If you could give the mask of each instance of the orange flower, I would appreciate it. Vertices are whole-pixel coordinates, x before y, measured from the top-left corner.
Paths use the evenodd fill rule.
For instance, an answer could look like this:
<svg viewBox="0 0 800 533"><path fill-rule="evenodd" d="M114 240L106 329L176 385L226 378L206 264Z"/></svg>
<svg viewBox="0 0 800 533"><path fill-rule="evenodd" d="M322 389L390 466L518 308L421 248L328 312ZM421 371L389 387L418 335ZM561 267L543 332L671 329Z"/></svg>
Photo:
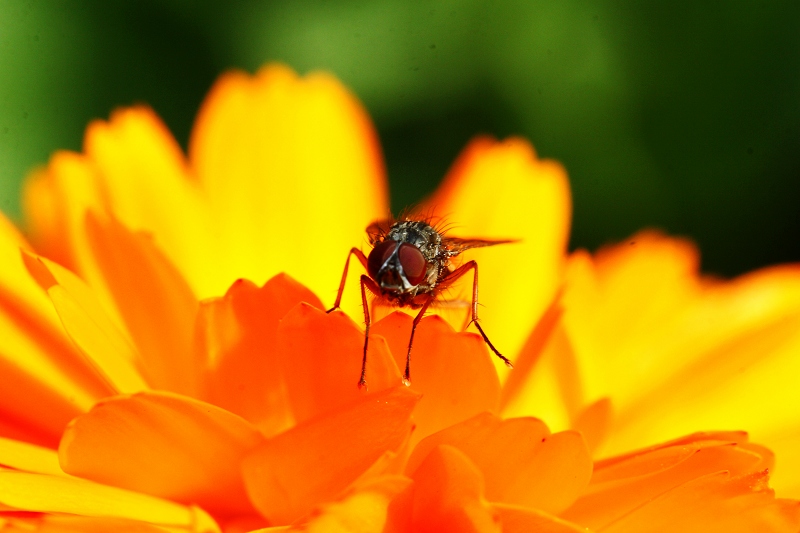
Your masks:
<svg viewBox="0 0 800 533"><path fill-rule="evenodd" d="M797 416L800 396L794 377L800 372L800 269L795 264L764 269L726 283L697 275L698 253L689 242L643 231L620 245L601 250L594 258L582 251L572 255L567 266L561 330L554 336L562 340L550 344L533 373L526 378L521 395L508 404L505 415L536 413L554 427L580 427L603 454L618 453L704 428L715 427L746 427L752 435L778 453L778 465L773 482L780 494L800 498L800 421ZM566 381L572 384L557 391L546 383Z"/></svg>
<svg viewBox="0 0 800 533"><path fill-rule="evenodd" d="M300 79L284 67L271 65L252 78L235 72L220 79L201 111L186 158L151 110L125 109L89 127L83 154L59 153L29 180L24 199L32 248L5 219L1 222L0 359L4 380L0 400L0 523L10 530L75 531L279 531L283 530L377 532L430 531L796 531L800 526L799 502L776 499L767 484L773 454L738 433L705 433L593 463L588 445L639 446L622 414L612 418L609 406L626 406L643 421L649 409L663 417L684 397L653 397L631 385L619 369L641 350L674 339L652 365L677 352L676 372L695 363L712 375L725 343L736 342L736 362L781 355L789 346L790 300L768 290L793 282L768 275L769 282L723 284L686 294L664 289L665 303L657 299L640 327L625 329L626 304L644 310L637 272L627 250L564 259L570 209L566 175L557 163L539 160L525 141L477 139L466 150L428 206L454 221L463 235L520 238L521 243L473 252L481 270L482 322L496 344L518 364L511 374L492 357L479 335L458 332L435 314L422 320L415 339L412 386L402 386L401 374L411 317L392 312L373 325L368 366L369 392L357 389L363 332L344 312L324 313L333 299L346 252L361 241L366 224L387 214L386 185L375 135L362 108L333 78L319 74ZM762 309L729 326L744 293L762 302ZM643 260L659 265L660 238L641 236ZM349 290L343 308L359 317L357 290ZM564 430L553 434L541 420L512 414L547 416ZM679 275L675 285L698 285L691 273ZM595 368L610 355L608 373ZM654 323L663 327L651 338L646 332Z"/></svg>

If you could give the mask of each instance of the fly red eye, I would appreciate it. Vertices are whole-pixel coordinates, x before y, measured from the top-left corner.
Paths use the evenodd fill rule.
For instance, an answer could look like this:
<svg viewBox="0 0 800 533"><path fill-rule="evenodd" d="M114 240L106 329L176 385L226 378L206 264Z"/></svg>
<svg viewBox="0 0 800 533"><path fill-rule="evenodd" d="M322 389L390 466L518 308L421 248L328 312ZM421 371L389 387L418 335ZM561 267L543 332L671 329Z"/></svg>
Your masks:
<svg viewBox="0 0 800 533"><path fill-rule="evenodd" d="M392 240L386 240L376 245L369 254L367 262L367 269L370 277L377 280L379 270L394 251L398 243Z"/></svg>
<svg viewBox="0 0 800 533"><path fill-rule="evenodd" d="M407 243L402 243L398 252L398 257L404 273L407 279L411 285L419 285L425 279L427 272L427 262L421 251L416 247Z"/></svg>

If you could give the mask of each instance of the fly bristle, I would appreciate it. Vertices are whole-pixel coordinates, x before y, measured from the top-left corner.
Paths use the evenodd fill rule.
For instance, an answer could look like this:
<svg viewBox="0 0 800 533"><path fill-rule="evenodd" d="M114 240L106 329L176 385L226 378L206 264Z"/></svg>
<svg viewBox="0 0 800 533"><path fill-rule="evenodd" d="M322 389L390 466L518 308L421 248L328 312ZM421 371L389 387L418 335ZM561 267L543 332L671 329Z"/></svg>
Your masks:
<svg viewBox="0 0 800 533"><path fill-rule="evenodd" d="M455 227L456 227L454 223L445 219L446 218L441 218L433 227L441 236L445 236L449 232Z"/></svg>
<svg viewBox="0 0 800 533"><path fill-rule="evenodd" d="M399 222L402 221L418 220L419 219L415 214L415 210L412 206L407 206L402 209L398 215L394 220Z"/></svg>

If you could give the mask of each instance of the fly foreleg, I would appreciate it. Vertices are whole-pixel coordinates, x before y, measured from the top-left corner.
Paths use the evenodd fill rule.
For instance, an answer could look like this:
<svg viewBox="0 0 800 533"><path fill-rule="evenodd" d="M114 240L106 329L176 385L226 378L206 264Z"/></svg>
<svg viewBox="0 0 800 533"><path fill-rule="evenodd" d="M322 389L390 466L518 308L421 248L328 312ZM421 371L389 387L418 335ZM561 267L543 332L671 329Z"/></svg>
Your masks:
<svg viewBox="0 0 800 533"><path fill-rule="evenodd" d="M354 247L349 251L338 290L336 299L333 307L326 311L330 313L340 307L342 297L347 278L349 266L349 262L352 255L355 255L359 260L365 269L367 268L367 258L362 251Z"/></svg>
<svg viewBox="0 0 800 533"><path fill-rule="evenodd" d="M367 384L365 379L366 375L366 367L370 328L371 326L371 318L366 293L367 290L375 296L380 296L380 289L376 282L367 275L362 275L360 279L361 293L365 324L365 338L363 352L362 365L360 379L358 384L359 388L366 388Z"/></svg>

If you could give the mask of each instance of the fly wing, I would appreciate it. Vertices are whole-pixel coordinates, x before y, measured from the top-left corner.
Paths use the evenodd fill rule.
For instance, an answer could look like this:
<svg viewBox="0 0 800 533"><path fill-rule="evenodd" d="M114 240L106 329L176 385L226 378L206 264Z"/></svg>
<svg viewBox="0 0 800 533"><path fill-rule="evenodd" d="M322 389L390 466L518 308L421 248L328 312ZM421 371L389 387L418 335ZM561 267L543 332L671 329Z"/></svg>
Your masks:
<svg viewBox="0 0 800 533"><path fill-rule="evenodd" d="M450 237L449 236L442 239L444 245L448 250L451 256L455 256L469 249L478 248L503 244L519 242L519 239L504 239L496 240L482 239Z"/></svg>
<svg viewBox="0 0 800 533"><path fill-rule="evenodd" d="M384 239L394 221L393 219L386 219L373 222L365 229L368 236L370 244L374 244Z"/></svg>

